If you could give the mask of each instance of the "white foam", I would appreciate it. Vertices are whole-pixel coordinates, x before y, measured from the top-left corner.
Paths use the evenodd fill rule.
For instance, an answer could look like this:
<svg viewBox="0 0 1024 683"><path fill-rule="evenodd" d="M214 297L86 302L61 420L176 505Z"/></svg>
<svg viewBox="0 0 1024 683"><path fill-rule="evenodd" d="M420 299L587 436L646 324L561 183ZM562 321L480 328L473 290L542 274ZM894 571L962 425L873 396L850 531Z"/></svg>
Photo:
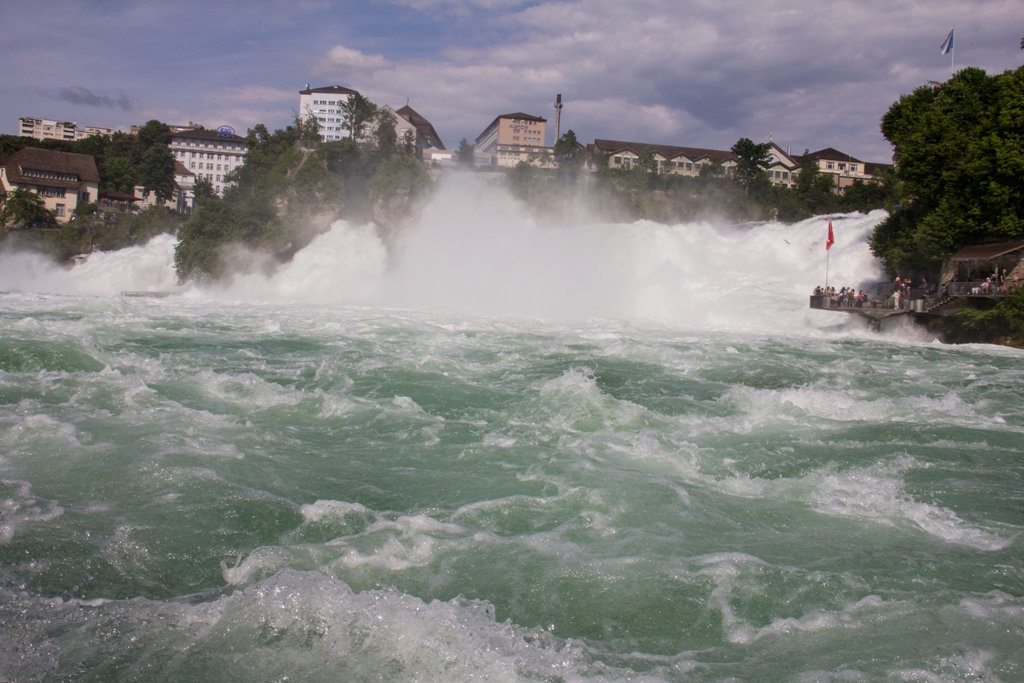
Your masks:
<svg viewBox="0 0 1024 683"><path fill-rule="evenodd" d="M744 476L728 477L717 482L717 486L730 494L758 498L763 497L804 502L817 511L828 515L854 518L887 525L917 528L948 543L965 545L986 551L1001 550L1013 542L1014 538L1005 538L966 523L951 510L936 505L916 502L906 491L902 473L911 469L927 466L910 457L902 456L891 462L880 462L868 467L838 471L831 468L812 472L798 479L763 479Z"/></svg>
<svg viewBox="0 0 1024 683"><path fill-rule="evenodd" d="M122 291L185 291L178 285L173 263L173 255L177 239L170 235L158 235L143 246L135 246L112 252L98 252L88 255L81 264L69 268L58 265L47 258L35 253L0 253L0 290L94 296L116 296Z"/></svg>
<svg viewBox="0 0 1024 683"><path fill-rule="evenodd" d="M31 483L23 481L0 480L0 486L12 489L9 498L0 499L0 546L9 544L16 534L39 523L48 522L63 515L64 509L54 500L40 500L31 493Z"/></svg>

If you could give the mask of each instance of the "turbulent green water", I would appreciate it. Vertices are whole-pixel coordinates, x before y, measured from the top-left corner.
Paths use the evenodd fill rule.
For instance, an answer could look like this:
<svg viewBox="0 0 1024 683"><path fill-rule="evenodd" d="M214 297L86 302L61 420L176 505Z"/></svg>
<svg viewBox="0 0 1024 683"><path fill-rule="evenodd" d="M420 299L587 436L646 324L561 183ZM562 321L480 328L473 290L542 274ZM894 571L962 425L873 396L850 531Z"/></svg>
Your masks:
<svg viewBox="0 0 1024 683"><path fill-rule="evenodd" d="M994 347L955 347L854 331L689 329L674 324L597 320L557 323L393 308L238 302L200 296L144 299L25 294L0 295L0 681L918 681L1022 681L1024 640L1024 354Z"/></svg>

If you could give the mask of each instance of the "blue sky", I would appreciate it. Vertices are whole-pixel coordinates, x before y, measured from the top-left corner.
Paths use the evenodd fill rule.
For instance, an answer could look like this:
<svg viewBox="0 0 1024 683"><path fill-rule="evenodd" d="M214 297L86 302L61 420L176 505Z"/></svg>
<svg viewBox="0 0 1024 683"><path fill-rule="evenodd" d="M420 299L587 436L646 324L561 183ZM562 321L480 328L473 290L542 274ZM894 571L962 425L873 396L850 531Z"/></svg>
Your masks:
<svg viewBox="0 0 1024 683"><path fill-rule="evenodd" d="M868 161L888 161L892 151L878 131L878 121L895 99L928 81L947 79L951 62L938 48L955 23L956 66L976 66L992 72L1018 68L1023 60L1024 13L1018 0L843 1L625 0L518 1L478 0L248 1L58 2L47 4L4 2L0 8L0 53L6 55L0 109L0 133L15 133L19 116L45 117L122 128L154 118L175 124L196 121L208 127L230 125L240 132L259 122L278 128L288 123L298 105L298 91L307 84L353 87L379 104L411 105L432 122L449 148L463 137L473 140L497 114L522 111L552 119L555 94L564 95L563 130L573 129L582 143L605 138L725 149L741 137L774 141L797 152L831 146Z"/></svg>

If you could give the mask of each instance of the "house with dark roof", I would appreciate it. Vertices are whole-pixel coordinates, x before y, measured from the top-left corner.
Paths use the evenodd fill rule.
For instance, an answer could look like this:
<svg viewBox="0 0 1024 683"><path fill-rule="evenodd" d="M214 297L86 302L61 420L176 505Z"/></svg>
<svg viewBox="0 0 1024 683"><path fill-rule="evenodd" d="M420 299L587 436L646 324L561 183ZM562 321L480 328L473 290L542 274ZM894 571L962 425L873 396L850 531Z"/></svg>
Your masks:
<svg viewBox="0 0 1024 683"><path fill-rule="evenodd" d="M808 157L814 161L820 173L826 173L834 176L835 186L835 192L841 194L851 185L858 180L868 182L876 180L891 165L878 163L865 162L833 148L828 147L794 159L801 163Z"/></svg>
<svg viewBox="0 0 1024 683"><path fill-rule="evenodd" d="M0 164L0 183L4 196L16 189L22 189L34 192L43 198L46 208L54 212L58 223L68 222L78 204L97 201L100 178L93 156L26 147L11 155Z"/></svg>
<svg viewBox="0 0 1024 683"><path fill-rule="evenodd" d="M445 150L443 143L431 123L407 104L394 112L399 120L399 127L404 129L407 125L415 132L418 149L430 149ZM398 130L399 138L402 138L403 130Z"/></svg>
<svg viewBox="0 0 1024 683"><path fill-rule="evenodd" d="M976 283L992 276L997 278L1001 275L1005 278L1007 289L1016 289L1024 284L1024 239L1015 241L989 242L965 246L946 260L943 265L940 284L955 283ZM969 288L965 287L963 293L970 292Z"/></svg>
<svg viewBox="0 0 1024 683"><path fill-rule="evenodd" d="M543 167L553 167L553 148L545 146L546 130L546 119L521 112L500 115L476 138L475 147L477 162L495 166L514 167L521 161Z"/></svg>

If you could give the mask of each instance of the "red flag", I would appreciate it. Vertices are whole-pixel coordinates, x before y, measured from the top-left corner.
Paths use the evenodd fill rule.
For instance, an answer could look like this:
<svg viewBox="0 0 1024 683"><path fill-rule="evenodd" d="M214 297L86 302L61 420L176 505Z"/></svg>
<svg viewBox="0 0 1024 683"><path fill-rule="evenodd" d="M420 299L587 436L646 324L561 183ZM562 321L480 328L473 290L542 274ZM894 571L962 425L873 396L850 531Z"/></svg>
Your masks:
<svg viewBox="0 0 1024 683"><path fill-rule="evenodd" d="M826 249L828 252L835 241L834 237L832 223L830 219L828 226L828 234L826 244Z"/></svg>

